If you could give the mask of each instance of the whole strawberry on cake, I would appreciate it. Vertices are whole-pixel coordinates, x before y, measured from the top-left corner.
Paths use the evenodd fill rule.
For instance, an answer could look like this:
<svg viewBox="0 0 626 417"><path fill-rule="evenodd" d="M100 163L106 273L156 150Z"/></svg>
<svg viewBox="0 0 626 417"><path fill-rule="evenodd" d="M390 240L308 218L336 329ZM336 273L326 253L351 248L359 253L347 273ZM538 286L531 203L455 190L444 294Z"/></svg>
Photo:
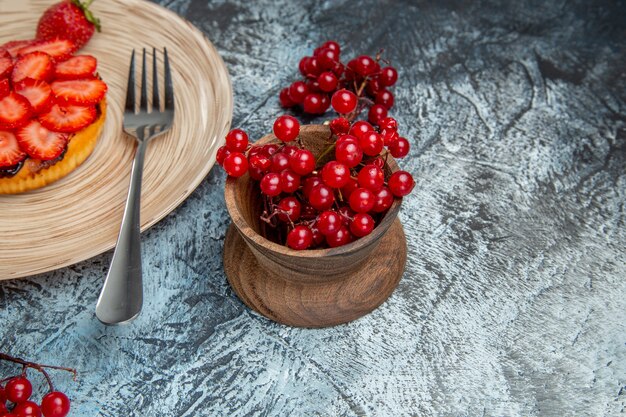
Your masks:
<svg viewBox="0 0 626 417"><path fill-rule="evenodd" d="M35 39L10 41L0 45L0 194L13 194L40 188L67 175L84 162L94 149L103 126L106 114L106 96L107 86L98 75L96 58L78 52L100 28L100 23L88 9L91 2L82 4L80 0L67 0L56 4L45 11L39 21Z"/></svg>

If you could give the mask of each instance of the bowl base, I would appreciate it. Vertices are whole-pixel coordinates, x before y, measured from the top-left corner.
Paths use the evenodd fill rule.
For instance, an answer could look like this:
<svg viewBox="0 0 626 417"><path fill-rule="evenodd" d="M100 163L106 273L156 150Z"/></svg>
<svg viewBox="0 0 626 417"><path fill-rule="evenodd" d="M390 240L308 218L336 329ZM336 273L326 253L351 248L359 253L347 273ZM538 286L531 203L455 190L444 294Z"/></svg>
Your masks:
<svg viewBox="0 0 626 417"><path fill-rule="evenodd" d="M404 271L407 252L406 240L400 220L396 219L380 242L370 259L359 268L343 279L334 281L303 283L286 280L271 271L262 268L233 225L231 223L226 235L223 254L224 266L228 281L236 294L247 306L264 316L274 321L291 326L315 328L332 326L354 320L370 312L382 304L392 293L398 284Z"/></svg>

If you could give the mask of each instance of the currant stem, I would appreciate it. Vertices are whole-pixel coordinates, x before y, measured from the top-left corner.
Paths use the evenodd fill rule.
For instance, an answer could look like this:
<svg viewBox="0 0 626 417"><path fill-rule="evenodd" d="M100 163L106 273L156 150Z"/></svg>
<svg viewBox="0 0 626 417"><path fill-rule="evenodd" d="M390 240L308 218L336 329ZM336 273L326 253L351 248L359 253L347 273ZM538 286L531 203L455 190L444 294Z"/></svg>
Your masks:
<svg viewBox="0 0 626 417"><path fill-rule="evenodd" d="M44 376L49 386L50 391L54 391L54 387L51 379L49 375L44 368L54 369L59 370L63 370L69 372L73 374L73 380L76 381L77 377L77 371L72 368L63 367L51 365L45 365L27 361L20 358L13 357L4 353L0 353L0 360L4 360L22 365L22 376L25 376L27 368L31 368L41 372Z"/></svg>

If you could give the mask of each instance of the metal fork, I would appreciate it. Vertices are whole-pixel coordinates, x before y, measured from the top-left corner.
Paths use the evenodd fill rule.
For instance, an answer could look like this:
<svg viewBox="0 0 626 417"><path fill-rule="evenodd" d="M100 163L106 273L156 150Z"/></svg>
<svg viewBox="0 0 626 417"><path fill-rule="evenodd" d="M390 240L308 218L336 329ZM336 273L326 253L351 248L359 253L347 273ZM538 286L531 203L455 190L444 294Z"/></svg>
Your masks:
<svg viewBox="0 0 626 417"><path fill-rule="evenodd" d="M109 270L96 306L96 317L105 324L120 324L130 322L139 315L143 302L142 273L140 237L140 201L142 174L146 148L150 140L164 133L171 127L174 117L174 96L167 50L163 49L164 71L164 105L162 111L158 85L156 50L153 47L153 66L152 111L149 112L148 105L146 66L146 51L144 47L142 61L142 76L141 93L138 112L135 96L135 50L132 51L129 73L123 125L123 130L137 140L137 146L132 168L129 190L119 235Z"/></svg>

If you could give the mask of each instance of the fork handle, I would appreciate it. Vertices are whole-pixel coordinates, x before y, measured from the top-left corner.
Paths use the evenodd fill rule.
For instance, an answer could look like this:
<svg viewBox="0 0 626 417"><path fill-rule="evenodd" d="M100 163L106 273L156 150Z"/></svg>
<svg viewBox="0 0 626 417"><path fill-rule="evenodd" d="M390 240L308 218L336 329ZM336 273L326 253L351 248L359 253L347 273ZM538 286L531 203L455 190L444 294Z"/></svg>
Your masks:
<svg viewBox="0 0 626 417"><path fill-rule="evenodd" d="M102 323L110 325L128 322L136 318L141 311L143 300L141 250L140 233L140 202L142 175L147 141L139 141L132 166L130 184L125 209L117 242L107 276L96 306L96 316Z"/></svg>

